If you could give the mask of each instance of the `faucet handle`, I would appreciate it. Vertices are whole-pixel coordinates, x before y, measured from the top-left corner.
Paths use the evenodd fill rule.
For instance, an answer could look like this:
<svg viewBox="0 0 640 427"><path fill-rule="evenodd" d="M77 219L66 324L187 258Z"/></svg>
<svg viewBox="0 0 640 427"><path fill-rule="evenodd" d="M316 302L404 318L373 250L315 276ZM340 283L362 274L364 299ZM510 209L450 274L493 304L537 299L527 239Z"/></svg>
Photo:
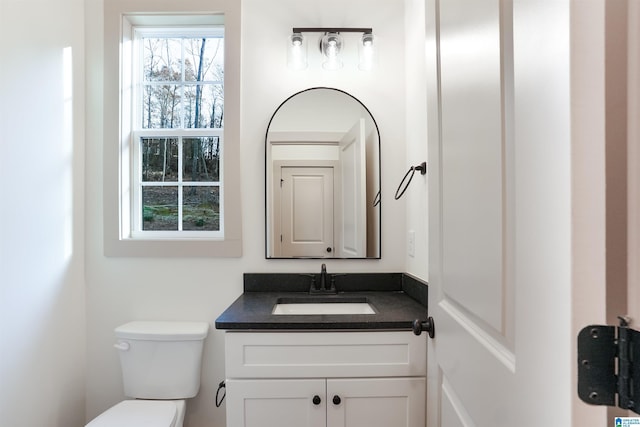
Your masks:
<svg viewBox="0 0 640 427"><path fill-rule="evenodd" d="M335 274L331 274L330 286L329 290L333 292L337 292L336 283L336 277L345 276L347 276L347 273L333 273Z"/></svg>
<svg viewBox="0 0 640 427"><path fill-rule="evenodd" d="M311 283L310 283L312 288L315 288L316 279L316 275L314 274L309 274L301 273L300 276L303 276L308 277L311 279Z"/></svg>

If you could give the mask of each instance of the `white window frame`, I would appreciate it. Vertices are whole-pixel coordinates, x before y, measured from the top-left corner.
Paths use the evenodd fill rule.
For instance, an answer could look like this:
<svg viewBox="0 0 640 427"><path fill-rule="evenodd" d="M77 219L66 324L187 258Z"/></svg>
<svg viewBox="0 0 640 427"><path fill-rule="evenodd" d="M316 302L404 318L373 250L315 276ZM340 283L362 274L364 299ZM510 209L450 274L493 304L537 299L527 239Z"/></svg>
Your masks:
<svg viewBox="0 0 640 427"><path fill-rule="evenodd" d="M220 240L224 239L224 128L187 128L182 126L174 128L143 128L142 121L142 102L144 83L141 78L143 48L140 44L144 37L169 38L173 37L178 38L224 37L224 27L220 25L199 26L195 25L174 27L133 26L131 38L133 42L132 57L130 70L124 70L125 61L123 61L123 72L130 71L133 90L130 109L132 117L132 134L130 143L133 155L131 165L131 193L132 199L130 215L131 219L130 238L139 239L182 239L186 240L195 239L213 239ZM141 171L142 157L140 150L140 138L173 138L178 139L178 170L182 170L182 139L193 137L211 137L219 137L221 147L219 159L220 163L220 179L216 182L186 182L179 180L175 182L157 183L149 184L155 186L178 187L179 227L182 222L182 189L186 186L217 186L219 190L219 206L220 214L218 231L178 230L174 231L158 230L143 230L142 209L142 187L146 186L142 181ZM203 81L202 84L224 84L224 81ZM184 82L172 82L172 84L183 85ZM129 114L125 107L122 114ZM181 121L185 118L181 116Z"/></svg>
<svg viewBox="0 0 640 427"><path fill-rule="evenodd" d="M242 256L242 246L240 188L240 150L239 145L240 125L240 6L236 0L186 1L177 5L180 11L150 10L157 3L144 0L131 0L124 2L109 2L105 4L104 24L105 28L103 72L104 94L104 172L104 250L106 256L121 257L237 257ZM177 236L155 233L135 234L133 219L134 198L132 191L135 182L132 165L136 158L134 147L132 99L135 95L135 82L130 72L133 59L133 28L147 25L156 27L185 26L213 26L224 24L224 91L225 107L223 151L223 163L220 170L223 189L220 195L223 230L218 236L204 235L200 232L180 232ZM203 13L203 4L216 9L209 13Z"/></svg>

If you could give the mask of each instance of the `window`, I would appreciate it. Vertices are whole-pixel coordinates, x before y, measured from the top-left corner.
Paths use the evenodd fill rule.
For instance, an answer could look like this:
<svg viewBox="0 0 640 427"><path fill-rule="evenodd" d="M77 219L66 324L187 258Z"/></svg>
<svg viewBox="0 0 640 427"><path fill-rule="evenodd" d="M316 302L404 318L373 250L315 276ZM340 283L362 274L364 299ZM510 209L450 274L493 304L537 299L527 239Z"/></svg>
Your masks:
<svg viewBox="0 0 640 427"><path fill-rule="evenodd" d="M234 257L241 255L241 225L239 185L240 9L234 0L210 0L223 10L212 14L195 13L190 15L184 10L173 14L150 11L147 15L125 9L140 7L137 0L115 4L105 8L104 97L104 169L105 255L110 256L208 256Z"/></svg>
<svg viewBox="0 0 640 427"><path fill-rule="evenodd" d="M220 172L224 162L224 134L223 130L224 108L224 41L222 28L134 28L134 56L132 75L134 79L132 147L134 151L132 170L132 237L224 237L223 176Z"/></svg>

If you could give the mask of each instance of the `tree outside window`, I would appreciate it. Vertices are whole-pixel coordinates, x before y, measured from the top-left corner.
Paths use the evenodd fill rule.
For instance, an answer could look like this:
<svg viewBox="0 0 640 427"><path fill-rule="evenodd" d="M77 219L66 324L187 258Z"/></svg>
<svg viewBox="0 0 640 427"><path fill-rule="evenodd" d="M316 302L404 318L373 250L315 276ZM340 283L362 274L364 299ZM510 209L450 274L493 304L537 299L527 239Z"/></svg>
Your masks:
<svg viewBox="0 0 640 427"><path fill-rule="evenodd" d="M224 111L224 40L221 34L189 35L174 34L164 35L159 31L144 29L138 39L140 66L137 72L139 79L137 102L134 111L138 111L135 137L139 172L134 191L134 217L138 217L138 231L151 231L179 232L186 231L221 232L222 170Z"/></svg>

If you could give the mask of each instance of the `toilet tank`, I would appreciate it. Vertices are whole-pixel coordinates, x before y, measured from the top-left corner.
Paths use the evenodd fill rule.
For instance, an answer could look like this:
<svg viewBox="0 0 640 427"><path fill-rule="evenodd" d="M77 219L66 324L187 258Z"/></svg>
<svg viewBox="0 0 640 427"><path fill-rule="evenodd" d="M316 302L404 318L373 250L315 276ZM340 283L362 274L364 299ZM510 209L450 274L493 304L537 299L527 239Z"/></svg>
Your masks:
<svg viewBox="0 0 640 427"><path fill-rule="evenodd" d="M194 397L199 392L201 372L203 345L209 327L208 323L202 322L138 321L134 321L115 328L116 342L115 347L119 350L125 395L132 398L149 399L181 399Z"/></svg>

